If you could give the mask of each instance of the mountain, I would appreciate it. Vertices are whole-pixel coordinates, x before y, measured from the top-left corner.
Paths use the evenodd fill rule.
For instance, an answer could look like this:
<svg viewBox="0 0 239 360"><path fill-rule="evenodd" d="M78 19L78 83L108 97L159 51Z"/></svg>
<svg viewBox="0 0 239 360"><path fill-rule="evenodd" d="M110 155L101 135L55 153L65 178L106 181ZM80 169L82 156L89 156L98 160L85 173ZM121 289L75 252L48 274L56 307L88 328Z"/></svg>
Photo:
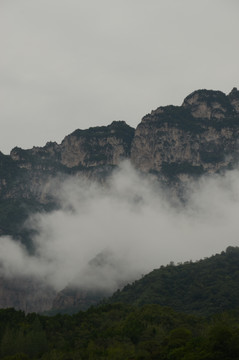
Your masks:
<svg viewBox="0 0 239 360"><path fill-rule="evenodd" d="M35 147L27 150L15 147L8 156L0 152L0 235L11 235L15 240L23 243L29 251L33 251L31 238L32 234L31 230L26 230L23 225L29 214L36 212L48 212L61 206L52 194L52 179L62 180L70 176L75 176L104 183L109 176L122 160L128 159L135 168L146 174L150 174L161 181L166 185L177 191L181 184L204 174L222 173L228 169L232 169L238 165L239 145L238 141L239 131L239 91L235 88L227 95L220 91L206 90L198 90L186 97L181 106L171 106L160 107L144 117L135 130L123 121L113 121L110 125L91 128L86 130L77 130L65 137L61 143L49 142L43 147ZM85 307L85 298L95 298L95 294L86 294L77 290L67 289L56 297L53 304L65 304L77 306L83 301ZM6 289L8 285L4 279L0 288L0 293L10 299ZM28 293L32 293L32 301L30 295L28 302L34 301L35 285L28 287ZM19 290L12 288L12 299L18 296ZM15 302L9 300L1 306L15 306ZM20 301L19 308L25 309L29 306ZM36 311L44 308L45 300L42 305L36 305ZM45 309L49 310L49 303ZM23 278L23 289L25 281Z"/></svg>
<svg viewBox="0 0 239 360"><path fill-rule="evenodd" d="M219 91L207 90L198 90L186 97L181 106L172 106L160 107L145 116L135 130L123 121L113 121L110 125L91 128L87 130L77 130L64 138L61 144L49 142L43 147L36 147L26 150L17 147L13 149L9 155L0 154L0 199L33 199L42 204L49 203L46 184L50 178L58 174L79 174L86 177L101 180L123 159L129 159L134 166L142 171L156 173L169 179L183 175L199 175L206 172L212 173L233 167L238 161L239 103L239 92L235 87L228 96Z"/></svg>
<svg viewBox="0 0 239 360"><path fill-rule="evenodd" d="M233 168L238 162L239 147L238 143L239 127L239 92L235 87L228 96L219 91L207 90L198 90L186 97L181 106L172 106L160 107L145 116L135 130L123 121L113 121L110 125L75 131L64 138L61 144L49 142L43 147L36 147L26 150L15 147L8 156L0 153L0 234L9 234L20 237L26 242L26 234L21 234L21 222L28 217L29 212L43 210L49 211L57 205L51 195L50 180L57 176L77 175L102 182L123 159L129 159L134 166L141 171L152 173L168 184L187 180L189 178L207 173L213 173Z"/></svg>

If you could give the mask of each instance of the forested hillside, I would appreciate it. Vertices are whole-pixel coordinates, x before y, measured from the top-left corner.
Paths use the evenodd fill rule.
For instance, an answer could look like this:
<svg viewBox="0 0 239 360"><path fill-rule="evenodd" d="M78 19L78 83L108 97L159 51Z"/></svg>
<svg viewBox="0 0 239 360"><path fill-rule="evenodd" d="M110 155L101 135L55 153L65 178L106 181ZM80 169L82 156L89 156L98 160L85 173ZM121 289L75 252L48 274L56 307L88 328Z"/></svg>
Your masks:
<svg viewBox="0 0 239 360"><path fill-rule="evenodd" d="M182 314L158 305L146 305L140 307L118 304L112 304L89 309L86 313L80 312L72 316L66 315L57 315L53 317L46 317L34 314L26 315L22 312L11 309L0 310L0 351L2 360L32 360L36 359L49 360L166 360L228 360L239 358L239 311L225 313L209 318L205 318Z"/></svg>
<svg viewBox="0 0 239 360"><path fill-rule="evenodd" d="M193 314L207 315L220 312L229 309L233 309L239 307L239 247L228 247L226 251L206 259L200 260L197 262L187 262L179 265L171 264L167 266L161 266L134 283L125 287L121 291L117 291L110 299L109 302L122 302L137 305L152 304L159 304L163 306L169 306L178 311Z"/></svg>

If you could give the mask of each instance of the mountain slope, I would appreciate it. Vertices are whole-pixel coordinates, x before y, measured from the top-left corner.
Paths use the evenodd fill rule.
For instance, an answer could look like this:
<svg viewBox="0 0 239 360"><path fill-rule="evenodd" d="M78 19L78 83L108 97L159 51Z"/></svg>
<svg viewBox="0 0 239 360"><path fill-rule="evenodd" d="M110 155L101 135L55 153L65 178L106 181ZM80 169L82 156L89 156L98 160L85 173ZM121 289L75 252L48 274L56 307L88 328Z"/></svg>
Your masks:
<svg viewBox="0 0 239 360"><path fill-rule="evenodd" d="M189 262L176 266L172 264L153 271L139 280L121 290L116 292L108 301L110 303L121 302L135 305L152 304L158 304L171 307L177 311L203 315L207 315L239 307L239 248L228 247L226 251L206 259L195 262Z"/></svg>

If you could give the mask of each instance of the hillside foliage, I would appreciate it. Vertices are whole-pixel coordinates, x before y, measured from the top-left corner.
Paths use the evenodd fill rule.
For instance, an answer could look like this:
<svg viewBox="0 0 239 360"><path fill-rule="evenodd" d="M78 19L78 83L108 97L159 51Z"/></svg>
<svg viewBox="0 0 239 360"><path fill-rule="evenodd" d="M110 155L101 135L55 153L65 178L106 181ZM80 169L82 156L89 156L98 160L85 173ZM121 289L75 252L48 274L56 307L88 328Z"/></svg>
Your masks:
<svg viewBox="0 0 239 360"><path fill-rule="evenodd" d="M51 317L34 313L26 314L22 311L17 311L13 309L0 309L0 358L4 360L28 360L32 359L51 360L158 360L230 360L239 358L239 327L238 280L239 248L228 247L226 251L195 263L189 262L175 266L174 264L155 270L140 280L118 292L106 303L89 309L85 312L81 311L73 315L59 314ZM167 306L163 306L158 303L167 302Z"/></svg>
<svg viewBox="0 0 239 360"><path fill-rule="evenodd" d="M169 308L156 305L145 305L141 307L119 304L111 304L89 309L86 313L80 312L74 315L57 315L53 317L49 317L32 314L26 315L22 312L11 309L0 310L0 344L1 360L26 360L33 359L51 360L55 359L60 360L122 360L169 360L207 360L239 359L239 312L221 314L207 319L175 312Z"/></svg>
<svg viewBox="0 0 239 360"><path fill-rule="evenodd" d="M110 302L122 302L137 305L151 304L152 303L172 307L174 310L192 314L207 315L239 307L239 247L228 247L226 251L208 258L195 262L190 261L176 266L172 263L166 266L162 266L158 269L156 269L137 281L124 287L121 291L118 291L111 297Z"/></svg>

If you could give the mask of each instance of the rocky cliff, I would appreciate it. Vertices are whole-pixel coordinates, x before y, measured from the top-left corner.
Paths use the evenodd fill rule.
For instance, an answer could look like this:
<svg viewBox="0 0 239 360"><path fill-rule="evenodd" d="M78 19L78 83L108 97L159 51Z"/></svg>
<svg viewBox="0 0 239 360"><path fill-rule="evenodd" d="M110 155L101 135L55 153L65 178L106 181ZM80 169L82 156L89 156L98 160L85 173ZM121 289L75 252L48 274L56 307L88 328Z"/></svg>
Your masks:
<svg viewBox="0 0 239 360"><path fill-rule="evenodd" d="M135 130L123 121L113 121L110 125L75 131L64 138L61 144L50 142L43 147L36 147L26 150L15 147L8 156L0 153L0 234L10 234L18 241L23 241L31 251L31 233L22 228L22 224L29 214L34 211L49 211L59 205L51 194L51 179L55 177L63 178L69 175L75 175L103 182L115 167L124 159L129 159L136 168L145 173L152 173L165 181L168 185L172 186L186 179L204 174L220 172L237 166L239 151L239 91L235 88L227 95L220 91L204 90L198 90L186 97L181 106L171 106L160 107L145 116ZM25 310L29 309L29 303L35 304L35 311L49 309L49 304L43 296L33 291L34 285L28 286L24 280L19 289L14 282L7 282L3 279L0 283L0 307L15 306ZM86 297L94 303L97 293L87 294L74 291L74 297L71 290L67 289L56 297L53 304L56 308L77 306L81 300L85 304ZM23 300L10 301L11 296L17 298L17 294L22 294ZM26 293L31 294L26 303Z"/></svg>
<svg viewBox="0 0 239 360"><path fill-rule="evenodd" d="M31 312L41 312L52 309L52 304L54 300L57 295L55 291L50 287L45 284L38 281L34 281L29 277L24 277L16 279L11 279L0 277L0 308L7 308L11 307L19 310L23 310L28 313Z"/></svg>
<svg viewBox="0 0 239 360"><path fill-rule="evenodd" d="M228 96L219 91L205 90L198 90L186 97L181 106L172 106L160 107L145 116L135 130L123 121L113 121L110 125L75 131L64 138L61 144L50 142L43 147L36 147L26 150L17 147L12 150L9 157L0 152L0 198L5 199L15 198L36 199L41 203L49 203L47 183L49 178L62 174L76 174L97 180L101 179L124 159L130 159L133 165L142 171L158 173L169 178L173 176L182 174L197 175L207 172L211 173L232 167L237 163L239 148L238 140L239 128L239 92L235 87Z"/></svg>
<svg viewBox="0 0 239 360"><path fill-rule="evenodd" d="M172 106L160 107L144 117L135 132L131 150L131 161L135 166L143 171L149 171L160 172L168 177L179 176L183 174L198 175L207 172L211 173L235 166L238 161L239 147L238 139L239 131L239 91L235 89L227 96L219 91L200 90L188 95L181 106Z"/></svg>
<svg viewBox="0 0 239 360"><path fill-rule="evenodd" d="M123 121L114 121L108 126L104 126L92 128L85 130L77 130L64 138L61 144L53 142L49 142L43 147L36 147L26 150L16 147L11 152L9 157L0 153L0 197L10 199L22 198L27 199L34 199L43 204L50 202L48 188L49 179L58 175L77 174L98 180L102 176L102 172L107 172L122 160L130 157L131 145L134 134L134 129L129 126Z"/></svg>
<svg viewBox="0 0 239 360"><path fill-rule="evenodd" d="M25 150L16 147L10 152L10 157L19 168L48 171L52 172L69 171L68 169L79 170L91 167L109 165L117 165L122 159L130 157L131 145L134 134L134 129L129 126L123 121L113 121L109 126L105 126L90 128L86 130L77 130L64 138L61 144L48 142L45 147L33 147L33 149Z"/></svg>
<svg viewBox="0 0 239 360"><path fill-rule="evenodd" d="M77 130L64 138L61 144L49 142L43 147L35 147L26 150L16 147L11 151L10 156L0 153L0 234L9 234L22 239L24 243L30 244L30 240L29 235L20 226L30 213L34 211L49 211L58 206L55 199L52 195L51 180L57 178L62 179L70 175L75 175L102 182L117 164L122 160L130 157L131 145L135 130L123 121L113 121L110 125L92 128L85 130Z"/></svg>

